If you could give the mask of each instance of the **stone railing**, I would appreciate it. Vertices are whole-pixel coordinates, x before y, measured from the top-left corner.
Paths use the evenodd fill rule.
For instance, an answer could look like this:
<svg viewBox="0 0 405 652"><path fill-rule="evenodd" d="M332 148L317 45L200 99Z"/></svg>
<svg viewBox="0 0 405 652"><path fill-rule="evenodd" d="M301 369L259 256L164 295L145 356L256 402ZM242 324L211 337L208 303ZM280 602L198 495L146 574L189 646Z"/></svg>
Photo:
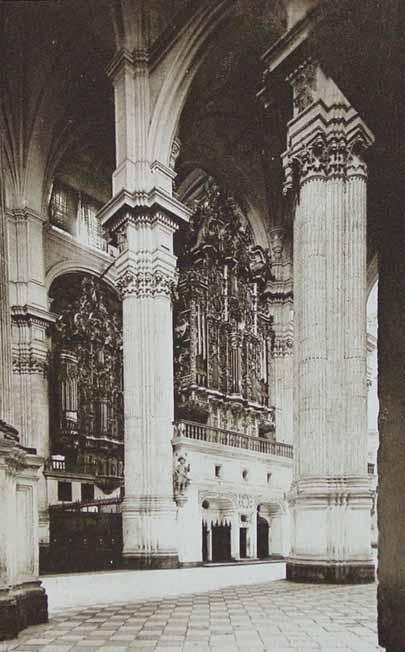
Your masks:
<svg viewBox="0 0 405 652"><path fill-rule="evenodd" d="M204 442L253 451L264 454L268 454L290 458L293 458L293 446L291 445L272 441L259 437L254 437L232 431L222 429L193 422L181 420L174 424L174 437L184 437L195 440Z"/></svg>
<svg viewBox="0 0 405 652"><path fill-rule="evenodd" d="M87 463L83 461L78 461L77 463L73 463L64 459L56 459L52 457L45 461L44 471L50 473L56 472L57 473L85 474L94 476L101 480L107 480L111 478L116 478L120 479L123 478L123 470L117 468L115 472L109 471L107 467L105 473L100 472L96 462L91 463Z"/></svg>
<svg viewBox="0 0 405 652"><path fill-rule="evenodd" d="M96 468L94 464L88 464L80 462L75 464L67 461L63 459L56 459L50 458L46 460L44 468L45 472L49 472L72 473L79 474L96 475Z"/></svg>

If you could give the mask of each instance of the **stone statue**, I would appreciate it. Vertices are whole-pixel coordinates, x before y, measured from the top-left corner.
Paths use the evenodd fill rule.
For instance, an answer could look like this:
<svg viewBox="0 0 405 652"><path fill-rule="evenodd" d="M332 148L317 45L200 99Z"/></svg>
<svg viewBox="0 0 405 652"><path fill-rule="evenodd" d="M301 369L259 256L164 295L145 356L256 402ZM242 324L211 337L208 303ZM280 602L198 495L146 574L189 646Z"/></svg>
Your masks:
<svg viewBox="0 0 405 652"><path fill-rule="evenodd" d="M183 494L190 482L190 464L187 464L186 459L182 454L175 462L174 469L173 478L174 494Z"/></svg>

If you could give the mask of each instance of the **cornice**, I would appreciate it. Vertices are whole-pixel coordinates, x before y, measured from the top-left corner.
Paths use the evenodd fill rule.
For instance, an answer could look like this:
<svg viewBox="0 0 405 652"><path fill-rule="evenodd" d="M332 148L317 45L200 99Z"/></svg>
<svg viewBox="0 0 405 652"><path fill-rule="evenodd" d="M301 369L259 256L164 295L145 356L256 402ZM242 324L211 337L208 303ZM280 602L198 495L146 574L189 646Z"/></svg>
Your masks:
<svg viewBox="0 0 405 652"><path fill-rule="evenodd" d="M184 222L188 222L191 216L191 210L174 197L157 188L153 188L150 192L142 191L138 191L131 193L124 189L110 200L99 212L98 216L103 226L108 229L115 231L117 227L117 222L122 222L123 213L130 212L134 220L138 216L144 216L154 210L166 213L178 223Z"/></svg>
<svg viewBox="0 0 405 652"><path fill-rule="evenodd" d="M310 34L316 25L321 21L322 15L320 7L316 7L310 11L299 21L279 38L270 48L265 51L261 58L266 67L264 73L264 77L271 73L277 68L294 52L307 41ZM262 90L258 92L261 94Z"/></svg>
<svg viewBox="0 0 405 652"><path fill-rule="evenodd" d="M43 224L47 222L48 218L47 216L39 213L29 207L18 207L7 209L7 215L8 219L12 219L16 221L25 221L29 219L37 221Z"/></svg>
<svg viewBox="0 0 405 652"><path fill-rule="evenodd" d="M47 327L56 321L57 315L42 308L26 304L24 305L11 305L12 320L18 323L28 322L37 324L44 327Z"/></svg>
<svg viewBox="0 0 405 652"><path fill-rule="evenodd" d="M36 471L40 468L44 461L42 457L37 455L34 449L27 449L19 444L17 441L9 439L0 438L0 467L4 466L9 472L14 473L20 471L29 471L30 469ZM3 422L0 422L0 429L2 426Z"/></svg>

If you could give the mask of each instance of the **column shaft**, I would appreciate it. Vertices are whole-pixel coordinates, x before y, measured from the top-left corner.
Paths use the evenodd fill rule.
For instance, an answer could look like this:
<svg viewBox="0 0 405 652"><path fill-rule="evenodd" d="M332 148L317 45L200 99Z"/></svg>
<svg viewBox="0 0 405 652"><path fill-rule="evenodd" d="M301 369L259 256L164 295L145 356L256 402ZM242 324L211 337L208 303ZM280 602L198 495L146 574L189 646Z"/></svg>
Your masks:
<svg viewBox="0 0 405 652"><path fill-rule="evenodd" d="M285 156L285 167L290 188L295 185L296 205L294 224L295 373L295 475L290 500L293 516L293 535L291 555L287 565L287 577L296 581L361 582L374 580L374 569L371 557L370 530L371 493L367 473L366 264L366 167L363 154L374 138L333 82L311 63L306 75L312 81L308 107L297 102L295 115L289 124L289 150ZM302 75L297 84L293 74L290 80L295 92L302 92Z"/></svg>
<svg viewBox="0 0 405 652"><path fill-rule="evenodd" d="M124 558L131 567L168 567L177 565L176 534L176 510L173 498L173 456L171 443L173 416L173 357L171 291L175 270L175 258L171 252L171 241L175 225L167 218L142 216L128 221L124 227L126 246L117 262L118 282L123 298L124 405L125 409L125 496L123 507Z"/></svg>

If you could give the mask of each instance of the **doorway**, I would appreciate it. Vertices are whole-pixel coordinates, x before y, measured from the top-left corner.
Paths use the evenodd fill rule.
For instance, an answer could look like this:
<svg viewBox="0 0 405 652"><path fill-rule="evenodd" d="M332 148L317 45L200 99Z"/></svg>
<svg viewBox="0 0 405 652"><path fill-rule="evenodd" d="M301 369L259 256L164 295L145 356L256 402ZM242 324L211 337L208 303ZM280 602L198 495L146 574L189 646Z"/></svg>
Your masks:
<svg viewBox="0 0 405 652"><path fill-rule="evenodd" d="M240 535L239 539L240 547L240 558L244 560L247 556L247 528L241 526L240 531Z"/></svg>
<svg viewBox="0 0 405 652"><path fill-rule="evenodd" d="M208 556L208 526L206 522L202 522L202 559L205 563L209 561Z"/></svg>
<svg viewBox="0 0 405 652"><path fill-rule="evenodd" d="M261 516L257 513L257 554L259 559L263 559L269 557L269 525L266 519Z"/></svg>
<svg viewBox="0 0 405 652"><path fill-rule="evenodd" d="M211 532L212 530L212 561L216 562L231 561L231 525L226 524L222 525L212 525Z"/></svg>

